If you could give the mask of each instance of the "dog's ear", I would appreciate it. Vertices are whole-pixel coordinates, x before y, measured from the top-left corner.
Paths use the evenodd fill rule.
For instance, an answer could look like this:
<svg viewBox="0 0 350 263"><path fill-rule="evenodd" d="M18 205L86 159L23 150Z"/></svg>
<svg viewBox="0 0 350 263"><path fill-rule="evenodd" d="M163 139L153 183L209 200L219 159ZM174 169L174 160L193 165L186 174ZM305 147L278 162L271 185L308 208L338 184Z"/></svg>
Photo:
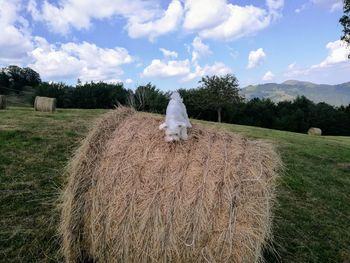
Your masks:
<svg viewBox="0 0 350 263"><path fill-rule="evenodd" d="M161 130L167 129L167 127L166 123L162 123L159 127L160 131Z"/></svg>

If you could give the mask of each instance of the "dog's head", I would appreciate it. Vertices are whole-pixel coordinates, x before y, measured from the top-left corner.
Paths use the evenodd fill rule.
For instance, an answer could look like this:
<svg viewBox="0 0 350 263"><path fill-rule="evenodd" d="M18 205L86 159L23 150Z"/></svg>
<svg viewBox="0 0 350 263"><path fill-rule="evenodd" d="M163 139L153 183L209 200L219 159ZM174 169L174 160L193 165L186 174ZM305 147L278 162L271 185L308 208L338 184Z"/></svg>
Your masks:
<svg viewBox="0 0 350 263"><path fill-rule="evenodd" d="M179 141L181 137L181 129L182 129L187 126L183 123L179 123L175 125L165 125L160 129L165 130L165 141L170 142L175 141Z"/></svg>

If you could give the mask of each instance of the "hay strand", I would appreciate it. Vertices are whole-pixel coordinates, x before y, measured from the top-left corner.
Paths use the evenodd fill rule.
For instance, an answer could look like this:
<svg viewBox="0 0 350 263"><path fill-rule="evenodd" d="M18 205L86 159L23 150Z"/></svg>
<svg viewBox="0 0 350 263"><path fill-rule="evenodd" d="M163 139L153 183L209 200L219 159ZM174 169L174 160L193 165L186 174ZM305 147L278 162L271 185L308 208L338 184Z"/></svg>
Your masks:
<svg viewBox="0 0 350 263"><path fill-rule="evenodd" d="M34 109L35 111L50 112L54 112L56 109L56 98L53 98L36 96L35 98L34 105Z"/></svg>
<svg viewBox="0 0 350 263"><path fill-rule="evenodd" d="M90 259L100 262L258 262L261 258L261 250L270 235L271 216L270 212L274 194L276 174L280 164L279 158L270 144L248 140L240 136L211 129L194 124L189 141L171 144L164 142L162 132L157 129L162 120L154 117L125 108L121 108L106 115L88 136L74 157L68 169L69 181L63 195L61 230L63 237L63 249L67 262L80 262Z"/></svg>

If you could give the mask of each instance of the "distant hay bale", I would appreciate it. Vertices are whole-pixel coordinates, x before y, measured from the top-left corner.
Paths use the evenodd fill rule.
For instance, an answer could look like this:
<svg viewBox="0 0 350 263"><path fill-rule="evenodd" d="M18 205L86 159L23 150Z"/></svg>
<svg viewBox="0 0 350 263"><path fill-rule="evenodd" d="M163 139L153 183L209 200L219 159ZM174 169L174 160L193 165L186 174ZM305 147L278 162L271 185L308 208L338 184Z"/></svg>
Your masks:
<svg viewBox="0 0 350 263"><path fill-rule="evenodd" d="M34 107L35 111L50 112L54 112L56 109L56 98L53 98L36 96L35 99L34 103Z"/></svg>
<svg viewBox="0 0 350 263"><path fill-rule="evenodd" d="M262 249L271 235L271 208L274 198L275 180L280 163L280 159L270 144L262 142L248 140L238 135L195 125L190 134L190 138L187 142L169 143L164 142L164 134L157 128L163 119L126 108L120 108L106 114L89 134L74 156L67 171L68 182L62 197L62 213L60 230L63 238L63 252L67 262L82 262L90 260L100 262L260 262Z"/></svg>
<svg viewBox="0 0 350 263"><path fill-rule="evenodd" d="M6 109L7 105L6 104L6 96L4 95L0 95L0 110L5 109Z"/></svg>
<svg viewBox="0 0 350 263"><path fill-rule="evenodd" d="M309 135L318 135L318 136L322 135L322 130L319 128L315 128L313 127L309 129L308 132Z"/></svg>

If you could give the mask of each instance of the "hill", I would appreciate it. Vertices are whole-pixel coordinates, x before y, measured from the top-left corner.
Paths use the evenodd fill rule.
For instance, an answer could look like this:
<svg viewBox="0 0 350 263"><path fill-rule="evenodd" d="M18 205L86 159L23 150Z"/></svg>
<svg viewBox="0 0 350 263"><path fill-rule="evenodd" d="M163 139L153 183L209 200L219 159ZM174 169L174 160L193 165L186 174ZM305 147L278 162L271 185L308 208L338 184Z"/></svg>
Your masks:
<svg viewBox="0 0 350 263"><path fill-rule="evenodd" d="M36 112L29 108L11 108L0 112L0 226L0 248L1 262L62 262L59 250L59 241L56 233L59 217L56 203L65 180L62 175L66 164L72 153L86 133L95 118L107 110L98 110L59 109L55 114ZM350 227L349 223L350 213L350 200L349 196L350 182L350 137L342 137L326 136L318 137L288 132L245 126L204 122L203 124L241 134L253 138L269 140L277 146L283 160L285 168L279 180L273 225L274 238L273 245L279 256L267 249L266 262L350 262Z"/></svg>
<svg viewBox="0 0 350 263"><path fill-rule="evenodd" d="M269 98L275 102L287 100L293 100L298 96L302 95L315 102L325 102L331 105L339 106L342 105L348 105L350 102L350 82L345 83L336 85L317 84L309 82L305 82L294 80L289 80L280 84L274 83L270 83L254 85L251 85L241 89L241 93L249 100L256 97L259 98Z"/></svg>

